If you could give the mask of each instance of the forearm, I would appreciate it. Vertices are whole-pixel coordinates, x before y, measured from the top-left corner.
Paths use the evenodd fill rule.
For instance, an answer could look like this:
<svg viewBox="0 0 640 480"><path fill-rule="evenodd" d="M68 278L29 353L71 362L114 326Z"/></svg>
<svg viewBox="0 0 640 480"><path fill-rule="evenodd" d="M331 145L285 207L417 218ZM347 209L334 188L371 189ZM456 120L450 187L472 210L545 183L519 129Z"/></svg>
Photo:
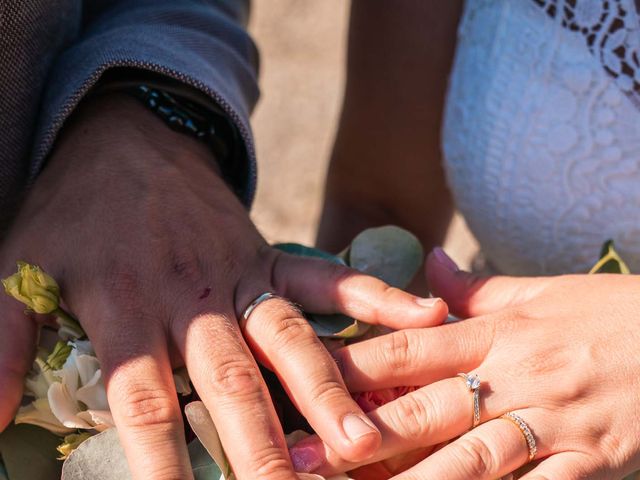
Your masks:
<svg viewBox="0 0 640 480"><path fill-rule="evenodd" d="M239 133L241 147L245 151L242 201L248 206L251 202L255 186L255 156L248 115L257 99L257 52L243 25L243 6L246 2L229 3L186 0L174 1L166 0L151 2L140 0L123 2L113 0L96 3L87 2L82 35L65 51L59 55L48 76L49 81L42 100L42 107L35 138L34 154L30 166L30 180L34 180L39 173L58 139L59 133L78 105L89 93L94 91L98 81L129 80L143 81L149 77L183 85L186 91L196 92L207 100L203 105L214 104L224 111Z"/></svg>
<svg viewBox="0 0 640 480"><path fill-rule="evenodd" d="M328 175L324 208L318 240L321 246L330 250L340 250L359 230L376 224L395 223L413 231L427 248L442 242L452 215L452 203L445 181L440 159L440 126L448 75L455 45L455 33L461 6L459 2L441 2L410 0L399 1L393 10L381 0L368 1L353 0L350 27L347 82L344 105Z"/></svg>

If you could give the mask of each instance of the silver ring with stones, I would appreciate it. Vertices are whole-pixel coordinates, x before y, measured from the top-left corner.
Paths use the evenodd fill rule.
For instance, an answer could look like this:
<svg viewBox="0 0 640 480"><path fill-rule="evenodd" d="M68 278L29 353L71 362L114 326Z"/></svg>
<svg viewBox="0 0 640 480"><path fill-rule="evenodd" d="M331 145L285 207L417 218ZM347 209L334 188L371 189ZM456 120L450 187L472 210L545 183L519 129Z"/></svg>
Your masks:
<svg viewBox="0 0 640 480"><path fill-rule="evenodd" d="M536 442L531 430L527 424L521 417L516 414L512 412L508 412L500 417L501 418L510 421L518 427L522 434L526 443L528 450L528 459L530 463L535 457L537 453L537 447Z"/></svg>
<svg viewBox="0 0 640 480"><path fill-rule="evenodd" d="M481 382L477 374L458 373L457 376L463 378L467 387L472 394L473 399L472 416L473 420L472 424L472 428L474 428L480 424L480 390Z"/></svg>
<svg viewBox="0 0 640 480"><path fill-rule="evenodd" d="M244 311L241 317L246 321L257 306L266 301L273 298L279 298L276 294L269 292L265 292L260 295L252 301Z"/></svg>

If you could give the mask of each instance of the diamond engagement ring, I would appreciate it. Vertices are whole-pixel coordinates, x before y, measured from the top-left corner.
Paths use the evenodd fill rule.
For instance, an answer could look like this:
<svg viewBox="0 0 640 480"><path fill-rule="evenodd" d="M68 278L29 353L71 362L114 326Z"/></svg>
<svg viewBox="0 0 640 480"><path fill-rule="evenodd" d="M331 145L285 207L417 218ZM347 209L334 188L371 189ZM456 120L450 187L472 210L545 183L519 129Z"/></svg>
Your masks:
<svg viewBox="0 0 640 480"><path fill-rule="evenodd" d="M473 396L473 408L472 412L473 414L472 418L473 418L472 428L475 428L480 422L480 390L481 382L477 374L470 375L465 373L458 373L457 377L458 376L464 379L465 384Z"/></svg>
<svg viewBox="0 0 640 480"><path fill-rule="evenodd" d="M242 318L247 321L252 312L256 309L255 308L263 302L273 298L279 298L275 293L268 292L263 293L252 301L245 310L242 315Z"/></svg>
<svg viewBox="0 0 640 480"><path fill-rule="evenodd" d="M523 436L527 446L528 450L528 459L530 463L535 457L537 453L537 449L536 442L531 430L527 424L521 417L516 414L512 412L508 412L500 417L498 417L509 421L516 425L521 432Z"/></svg>

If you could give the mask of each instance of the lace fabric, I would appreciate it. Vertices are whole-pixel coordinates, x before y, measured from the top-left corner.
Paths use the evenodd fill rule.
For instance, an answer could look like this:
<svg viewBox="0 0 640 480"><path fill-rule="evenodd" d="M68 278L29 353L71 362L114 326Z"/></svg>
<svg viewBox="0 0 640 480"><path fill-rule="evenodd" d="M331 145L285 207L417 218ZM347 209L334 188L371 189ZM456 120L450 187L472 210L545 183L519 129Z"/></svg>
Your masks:
<svg viewBox="0 0 640 480"><path fill-rule="evenodd" d="M640 272L640 111L638 107L638 20L633 0L468 0L459 29L458 45L450 82L443 129L443 147L448 180L455 198L491 267L506 274L533 275L587 271L596 259L602 243L611 237L634 272Z"/></svg>
<svg viewBox="0 0 640 480"><path fill-rule="evenodd" d="M590 52L597 57L605 70L616 79L619 87L625 92L633 96L636 102L640 103L640 47L638 35L638 18L634 2L618 0L533 0L540 6L553 18L559 18L563 27L581 34Z"/></svg>

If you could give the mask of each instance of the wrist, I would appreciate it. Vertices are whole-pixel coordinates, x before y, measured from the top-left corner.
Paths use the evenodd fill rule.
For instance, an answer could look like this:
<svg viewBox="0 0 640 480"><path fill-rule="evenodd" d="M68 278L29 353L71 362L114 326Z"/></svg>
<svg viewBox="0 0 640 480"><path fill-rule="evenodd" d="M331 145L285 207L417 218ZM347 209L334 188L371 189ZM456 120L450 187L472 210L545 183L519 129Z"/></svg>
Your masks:
<svg viewBox="0 0 640 480"><path fill-rule="evenodd" d="M59 149L65 149L70 147L74 150L86 151L93 150L94 156L110 155L110 162L129 161L150 162L161 157L165 159L178 159L186 157L204 162L212 171L219 175L220 171L213 153L196 139L172 130L136 99L122 93L114 93L104 96L89 98L78 108L63 131L58 144Z"/></svg>

